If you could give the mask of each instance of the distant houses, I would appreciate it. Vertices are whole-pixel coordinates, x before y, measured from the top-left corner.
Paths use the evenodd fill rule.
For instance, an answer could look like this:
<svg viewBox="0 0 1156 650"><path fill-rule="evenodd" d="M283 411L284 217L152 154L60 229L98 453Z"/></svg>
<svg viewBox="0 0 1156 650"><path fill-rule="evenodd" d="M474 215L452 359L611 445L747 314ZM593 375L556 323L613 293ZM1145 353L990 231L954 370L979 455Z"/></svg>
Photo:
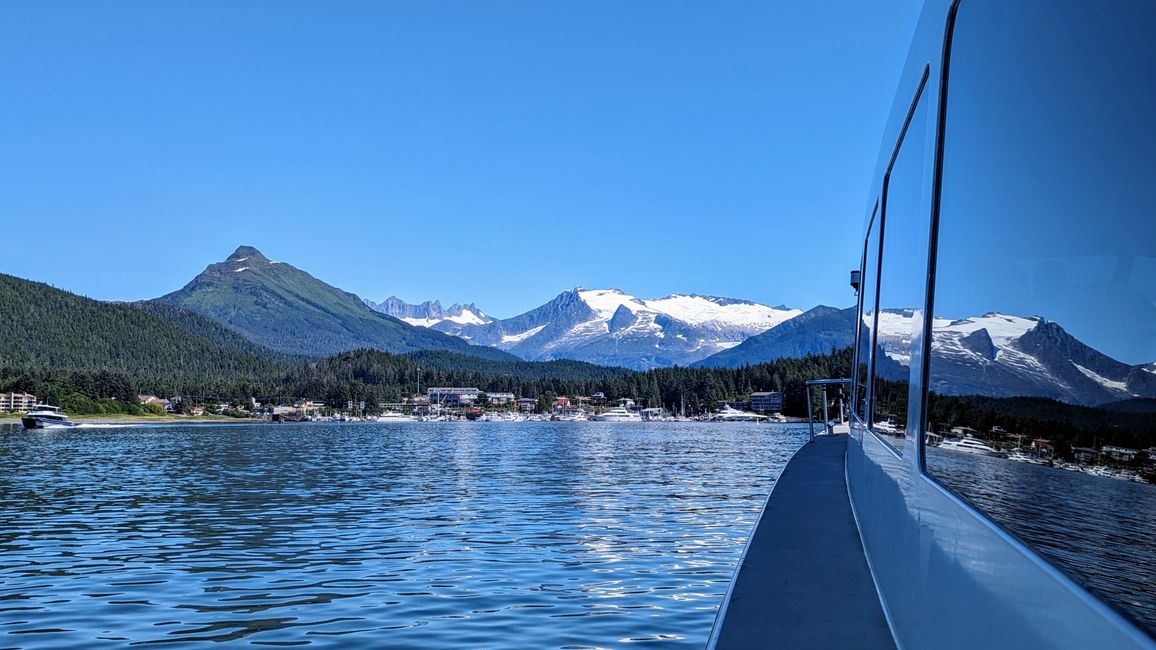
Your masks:
<svg viewBox="0 0 1156 650"><path fill-rule="evenodd" d="M32 409L37 403L37 399L35 395L24 393L18 393L11 392L7 393L0 393L0 412L26 412Z"/></svg>
<svg viewBox="0 0 1156 650"><path fill-rule="evenodd" d="M141 405L155 405L161 407L165 413L171 413L174 411L175 403L168 399L158 397L154 395L138 395L138 400Z"/></svg>

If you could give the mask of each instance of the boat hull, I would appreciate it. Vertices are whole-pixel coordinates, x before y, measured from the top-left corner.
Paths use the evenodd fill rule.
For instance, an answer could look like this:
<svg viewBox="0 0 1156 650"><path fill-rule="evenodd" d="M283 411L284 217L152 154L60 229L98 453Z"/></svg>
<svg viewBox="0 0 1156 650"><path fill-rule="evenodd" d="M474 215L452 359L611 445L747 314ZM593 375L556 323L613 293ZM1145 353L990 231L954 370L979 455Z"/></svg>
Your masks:
<svg viewBox="0 0 1156 650"><path fill-rule="evenodd" d="M26 430L37 429L65 427L75 427L76 423L66 421L54 420L32 416L24 416L20 419Z"/></svg>

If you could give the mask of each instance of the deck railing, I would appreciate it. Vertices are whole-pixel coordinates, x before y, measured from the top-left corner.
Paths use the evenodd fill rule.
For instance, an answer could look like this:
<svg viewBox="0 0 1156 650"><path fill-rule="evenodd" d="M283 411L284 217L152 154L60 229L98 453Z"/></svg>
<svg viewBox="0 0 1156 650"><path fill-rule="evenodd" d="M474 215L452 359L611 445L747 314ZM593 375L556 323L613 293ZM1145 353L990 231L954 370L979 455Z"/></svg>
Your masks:
<svg viewBox="0 0 1156 650"><path fill-rule="evenodd" d="M814 410L812 404L812 396L813 388L817 386L822 388L822 397L824 432L829 436L832 432L831 418L829 412L830 404L828 391L830 387L836 386L840 387L840 393L842 397L842 386L851 384L851 379L847 378L810 379L806 383L806 391L808 418L810 430L810 439L813 443L815 439L815 425ZM839 400L839 423L845 422L844 407L844 399Z"/></svg>

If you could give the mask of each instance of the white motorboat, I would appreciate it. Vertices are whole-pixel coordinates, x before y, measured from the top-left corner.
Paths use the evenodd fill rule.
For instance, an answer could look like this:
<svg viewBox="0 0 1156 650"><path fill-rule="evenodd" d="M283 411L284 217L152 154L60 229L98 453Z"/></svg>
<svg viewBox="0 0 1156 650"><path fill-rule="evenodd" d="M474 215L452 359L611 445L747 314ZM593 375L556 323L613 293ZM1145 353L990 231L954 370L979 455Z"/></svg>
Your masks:
<svg viewBox="0 0 1156 650"><path fill-rule="evenodd" d="M70 421L67 415L63 414L58 407L45 404L41 404L35 406L27 413L22 418L22 423L25 429L40 429L54 427L71 427L78 425Z"/></svg>
<svg viewBox="0 0 1156 650"><path fill-rule="evenodd" d="M937 447L940 449L991 456L995 456L999 455L998 450L983 443L968 435L961 439L951 439L945 440Z"/></svg>
<svg viewBox="0 0 1156 650"><path fill-rule="evenodd" d="M642 422L642 417L636 412L631 411L624 407L614 407L606 411L590 416L588 420L602 422Z"/></svg>
<svg viewBox="0 0 1156 650"><path fill-rule="evenodd" d="M386 411L377 417L375 421L382 422L412 421L416 421L413 416L398 412L390 411Z"/></svg>
<svg viewBox="0 0 1156 650"><path fill-rule="evenodd" d="M734 408L729 405L725 405L709 419L713 422L760 422L766 420L766 416L760 415L752 412L742 411Z"/></svg>

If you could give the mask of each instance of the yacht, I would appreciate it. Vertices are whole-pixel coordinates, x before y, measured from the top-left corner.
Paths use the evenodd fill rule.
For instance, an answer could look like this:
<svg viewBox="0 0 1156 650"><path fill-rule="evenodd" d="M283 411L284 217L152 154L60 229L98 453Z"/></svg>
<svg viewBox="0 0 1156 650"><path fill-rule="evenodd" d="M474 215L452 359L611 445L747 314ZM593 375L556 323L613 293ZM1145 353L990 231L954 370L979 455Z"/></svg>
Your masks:
<svg viewBox="0 0 1156 650"><path fill-rule="evenodd" d="M602 422L641 422L642 418L638 413L631 411L624 407L614 407L601 413L590 416L588 420Z"/></svg>
<svg viewBox="0 0 1156 650"><path fill-rule="evenodd" d="M994 448L984 444L969 435L961 439L951 439L945 440L937 447L940 449L991 456L997 456L1000 452Z"/></svg>
<svg viewBox="0 0 1156 650"><path fill-rule="evenodd" d="M53 427L71 427L77 425L69 420L68 416L60 412L60 407L43 404L35 406L27 413L22 418L22 423L25 429L39 429Z"/></svg>
<svg viewBox="0 0 1156 650"><path fill-rule="evenodd" d="M375 421L382 422L411 421L416 420L413 416L398 412L392 411L386 411L377 417Z"/></svg>
<svg viewBox="0 0 1156 650"><path fill-rule="evenodd" d="M709 421L716 422L760 422L766 420L766 416L733 408L729 405L724 405L718 412L709 418Z"/></svg>
<svg viewBox="0 0 1156 650"><path fill-rule="evenodd" d="M579 410L577 411L565 412L552 416L551 421L587 421L589 418L587 414L584 410Z"/></svg>

